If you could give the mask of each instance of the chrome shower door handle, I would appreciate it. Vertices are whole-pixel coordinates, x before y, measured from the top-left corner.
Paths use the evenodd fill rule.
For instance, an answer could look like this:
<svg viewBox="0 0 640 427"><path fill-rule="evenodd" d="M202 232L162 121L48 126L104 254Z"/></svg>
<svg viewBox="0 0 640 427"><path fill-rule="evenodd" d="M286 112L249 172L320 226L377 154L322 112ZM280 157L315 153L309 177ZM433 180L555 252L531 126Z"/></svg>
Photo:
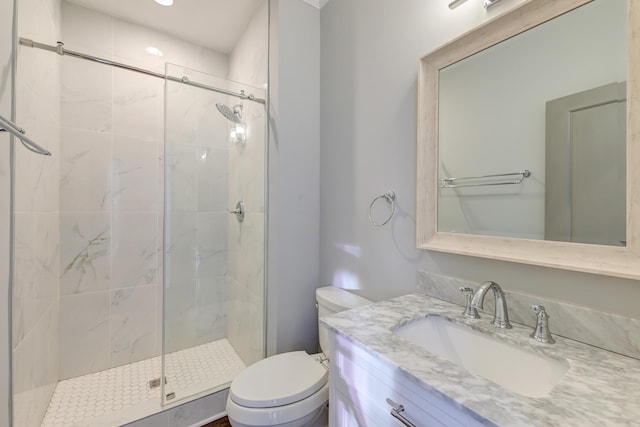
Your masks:
<svg viewBox="0 0 640 427"><path fill-rule="evenodd" d="M243 222L245 213L243 201L238 201L234 210L229 210L228 213L236 215L237 222Z"/></svg>

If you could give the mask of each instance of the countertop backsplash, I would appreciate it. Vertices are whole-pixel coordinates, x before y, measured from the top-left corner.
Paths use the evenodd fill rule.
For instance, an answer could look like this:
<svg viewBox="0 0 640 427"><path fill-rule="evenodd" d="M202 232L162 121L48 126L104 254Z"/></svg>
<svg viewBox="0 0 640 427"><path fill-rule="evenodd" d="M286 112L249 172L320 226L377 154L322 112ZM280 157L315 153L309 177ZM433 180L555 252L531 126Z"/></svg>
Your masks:
<svg viewBox="0 0 640 427"><path fill-rule="evenodd" d="M505 292L507 300L509 317L512 322L534 327L536 320L535 314L530 307L535 304L540 304L544 306L549 316L549 329L553 335L557 335L638 359L640 359L640 319L635 319L598 311L585 307L569 304L565 302L509 291L508 284L499 283ZM473 282L423 271L417 271L417 292L462 306L466 304L466 296L458 290L461 286L476 289L481 282ZM494 298L489 294L485 300L484 316L490 320L493 314Z"/></svg>

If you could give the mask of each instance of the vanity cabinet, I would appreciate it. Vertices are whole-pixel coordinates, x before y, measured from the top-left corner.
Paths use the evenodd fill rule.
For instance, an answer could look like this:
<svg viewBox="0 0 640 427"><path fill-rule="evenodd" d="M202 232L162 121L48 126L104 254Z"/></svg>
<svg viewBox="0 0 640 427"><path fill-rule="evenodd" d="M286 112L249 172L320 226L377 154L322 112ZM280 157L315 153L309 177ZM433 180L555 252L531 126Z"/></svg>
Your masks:
<svg viewBox="0 0 640 427"><path fill-rule="evenodd" d="M460 410L457 406L431 391L424 389L413 382L409 376L382 359L374 356L349 340L334 332L330 332L331 347L330 378L330 419L329 426L342 427L367 427L371 426L390 427L403 426L402 422L391 415L392 406L387 399L403 406L404 410L400 414L414 425L419 427L428 426L466 427L483 426L480 422Z"/></svg>

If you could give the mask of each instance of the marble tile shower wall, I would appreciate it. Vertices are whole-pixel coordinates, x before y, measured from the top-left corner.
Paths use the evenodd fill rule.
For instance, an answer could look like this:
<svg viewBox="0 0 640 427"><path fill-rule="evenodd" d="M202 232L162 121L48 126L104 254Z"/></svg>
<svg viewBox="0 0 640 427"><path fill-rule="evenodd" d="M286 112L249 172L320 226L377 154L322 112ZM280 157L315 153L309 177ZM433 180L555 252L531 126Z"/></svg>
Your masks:
<svg viewBox="0 0 640 427"><path fill-rule="evenodd" d="M155 78L72 58L65 58L62 67L62 92L61 96L62 144L60 155L60 378L64 379L151 357L160 353L160 335L162 211L164 81ZM127 22L63 1L62 19L63 39L67 48L105 57L164 73L164 61L174 62L222 76L227 74L227 59L224 55ZM182 247L194 256L188 261L195 271L197 225L211 211L182 211L178 222L168 244L172 248ZM195 280L191 286L168 296L180 306L181 318L193 319L197 301L206 301L206 296L194 294ZM193 336L196 342L181 342L184 346L195 345L199 336L194 321L168 331L183 336ZM153 45L165 53L162 58L148 55L144 49ZM192 164L181 164L193 175Z"/></svg>
<svg viewBox="0 0 640 427"><path fill-rule="evenodd" d="M15 154L15 197L14 214L15 224L13 302L13 362L14 425L28 427L39 426L58 379L58 359L59 217L59 164L57 160L60 150L60 58L46 53L20 48L17 53L18 59L16 81L16 122L29 131L29 136L53 152L53 157L38 156L17 144ZM17 4L19 20L17 24L19 36L37 39L58 39L60 35L60 0L19 0Z"/></svg>
<svg viewBox="0 0 640 427"><path fill-rule="evenodd" d="M243 223L239 224L231 217L229 225L229 294L230 299L228 327L228 338L244 362L248 365L263 358L265 346L264 336L265 326L264 298L265 272L264 266L265 230L265 207L264 188L266 144L265 106L259 104L245 102L245 116L251 131L247 144L236 145L231 148L229 158L229 205L234 206L237 200L244 200L247 214ZM247 83L258 88L266 87L268 79L268 2L264 1L254 16L245 32L239 40L229 58L229 80Z"/></svg>
<svg viewBox="0 0 640 427"><path fill-rule="evenodd" d="M249 131L247 143L233 146L229 158L229 189L230 197L229 202L232 207L237 200L244 200L246 211L244 221L239 224L233 216L229 218L229 304L228 338L246 365L250 365L264 357L264 274L265 216L264 189L262 185L264 181L264 155L265 141L263 128L265 112L261 104L245 103L244 114Z"/></svg>
<svg viewBox="0 0 640 427"><path fill-rule="evenodd" d="M229 103L223 96L173 82L167 93L166 136L167 169L166 174L167 238L170 243L165 260L165 295L167 303L165 307L165 345L168 351L174 351L226 337L228 304L227 250L228 204L228 158L229 154L228 121L216 111L215 102ZM189 75L192 80L219 87L225 82L207 75L178 67L171 67L171 75Z"/></svg>

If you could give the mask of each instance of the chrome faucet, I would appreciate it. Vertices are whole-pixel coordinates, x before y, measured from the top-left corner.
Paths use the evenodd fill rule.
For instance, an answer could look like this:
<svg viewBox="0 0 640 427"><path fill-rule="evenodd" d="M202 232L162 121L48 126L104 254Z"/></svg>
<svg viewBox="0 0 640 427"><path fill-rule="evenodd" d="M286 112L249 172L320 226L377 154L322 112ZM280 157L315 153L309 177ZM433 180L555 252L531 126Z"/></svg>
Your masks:
<svg viewBox="0 0 640 427"><path fill-rule="evenodd" d="M487 281L480 284L474 294L470 304L472 308L483 309L484 299L487 292L490 288L492 290L495 298L495 308L494 317L491 324L499 328L510 329L512 327L509 321L507 304L504 292L498 284L492 281Z"/></svg>

